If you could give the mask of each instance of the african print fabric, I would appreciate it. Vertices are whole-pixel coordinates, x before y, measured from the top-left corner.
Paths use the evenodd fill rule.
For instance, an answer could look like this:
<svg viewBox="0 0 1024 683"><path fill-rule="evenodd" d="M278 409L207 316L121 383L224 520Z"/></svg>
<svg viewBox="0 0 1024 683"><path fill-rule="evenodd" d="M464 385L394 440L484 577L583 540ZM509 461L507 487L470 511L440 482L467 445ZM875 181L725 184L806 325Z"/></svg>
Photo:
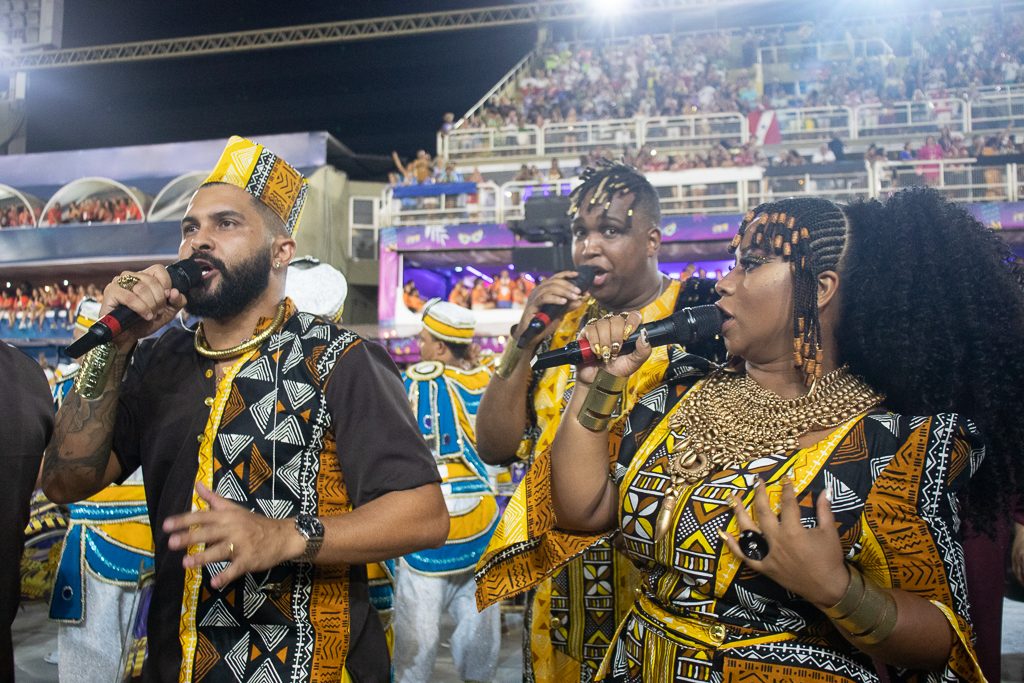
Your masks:
<svg viewBox="0 0 1024 683"><path fill-rule="evenodd" d="M450 515L450 527L448 539L443 547L416 552L405 556L406 564L411 570L425 574L440 575L464 572L476 565L498 523L498 508L490 470L476 452L475 421L480 400L493 373L481 365L469 370L462 370L437 361L424 361L413 366L404 374L404 382L421 432L434 456L442 481L441 487Z"/></svg>
<svg viewBox="0 0 1024 683"><path fill-rule="evenodd" d="M632 683L656 681L717 681L721 680L867 682L880 680L872 660L843 639L822 612L762 575L743 566L718 537L718 532L739 533L729 500L738 494L749 509L758 477L765 481L773 509L778 512L782 479L792 474L804 526L815 525L814 503L823 491L829 491L845 557L878 585L902 589L932 601L948 619L956 637L946 671L938 674L889 669L890 681L983 680L972 649L956 496L985 457L981 438L971 422L951 413L922 418L880 413L855 417L813 446L786 453L763 455L735 468L716 472L681 491L673 516L674 530L658 543L653 540L655 524L669 483L669 453L684 436L670 431L669 418L688 394L685 384L661 386L641 401L628 420L619 462L629 464L620 481L620 525L623 548L643 572L637 600L619 628L614 648L602 668L607 680Z"/></svg>
<svg viewBox="0 0 1024 683"><path fill-rule="evenodd" d="M287 323L258 349L242 356L219 382L208 422L200 438L198 479L225 498L264 516L282 520L297 514L338 515L351 509L339 463L330 417L323 389L336 361L363 341L354 334L308 313L297 313L287 299ZM180 630L182 653L180 681L227 680L247 682L302 681L344 681L344 665L349 646L349 565L325 566L289 562L243 578L220 590L212 587L209 580L226 566L223 562L186 570ZM206 503L194 495L193 510L205 508ZM202 546L191 546L188 553L201 552Z"/></svg>
<svg viewBox="0 0 1024 683"><path fill-rule="evenodd" d="M231 136L220 158L208 177L203 181L203 185L211 183L225 183L242 189L266 206L282 220L289 235L295 235L308 190L308 180L293 167L262 145L238 136Z"/></svg>
<svg viewBox="0 0 1024 683"><path fill-rule="evenodd" d="M550 491L550 464L548 451L575 383L575 367L567 365L549 369L536 378L529 413L535 417L520 448L520 457L529 462L529 471L511 498L489 546L477 567L477 603L481 608L531 589L536 589L528 608L524 652L524 679L528 681L591 681L614 636L616 625L631 603L637 574L631 564L607 542L594 543L594 538L555 530ZM609 444L613 463L625 423L624 417L637 399L665 380L672 359L683 355L678 346L655 347L649 360L630 379L609 429ZM575 340L580 330L596 312L596 302L566 315L547 348L555 349ZM659 297L641 311L645 323L669 316L681 302L681 283L672 280Z"/></svg>

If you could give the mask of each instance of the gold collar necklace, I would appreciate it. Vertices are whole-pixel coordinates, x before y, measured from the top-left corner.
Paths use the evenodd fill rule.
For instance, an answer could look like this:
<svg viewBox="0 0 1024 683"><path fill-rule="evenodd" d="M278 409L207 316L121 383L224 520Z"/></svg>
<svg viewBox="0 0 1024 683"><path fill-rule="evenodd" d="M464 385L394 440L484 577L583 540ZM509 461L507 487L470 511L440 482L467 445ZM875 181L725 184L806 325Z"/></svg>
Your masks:
<svg viewBox="0 0 1024 683"><path fill-rule="evenodd" d="M260 346L272 335L278 331L283 325L286 309L286 303L283 299L278 305L274 318L267 328L243 342L228 349L216 350L209 347L204 334L202 321L197 327L194 338L194 349L202 356L218 361L236 357Z"/></svg>
<svg viewBox="0 0 1024 683"><path fill-rule="evenodd" d="M682 403L669 420L669 427L676 439L667 468L671 482L656 524L655 539L660 539L668 530L677 496L686 487L717 471L734 468L757 457L783 453L798 448L800 437L816 429L833 429L881 404L885 398L842 366L816 380L807 394L793 399L784 399L760 386L745 373L737 374L716 371Z"/></svg>

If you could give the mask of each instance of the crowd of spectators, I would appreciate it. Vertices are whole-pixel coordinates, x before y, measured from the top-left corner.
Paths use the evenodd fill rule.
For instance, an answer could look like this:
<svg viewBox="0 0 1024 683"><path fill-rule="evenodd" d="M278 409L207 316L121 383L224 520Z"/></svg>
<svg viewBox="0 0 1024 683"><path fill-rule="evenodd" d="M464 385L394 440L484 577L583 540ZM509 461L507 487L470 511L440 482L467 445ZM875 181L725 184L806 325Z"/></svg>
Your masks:
<svg viewBox="0 0 1024 683"><path fill-rule="evenodd" d="M447 301L472 310L522 308L535 285L535 279L529 275L514 273L504 268L494 279L477 277L471 281L463 278L457 280L447 295ZM421 311L426 302L419 292L414 280L408 279L403 286L403 303L410 311L417 313Z"/></svg>
<svg viewBox="0 0 1024 683"><path fill-rule="evenodd" d="M47 331L66 332L74 326L73 313L82 299L87 296L99 299L102 295L95 285L73 285L66 282L60 284L56 283L34 286L30 283L9 283L0 293L0 331L6 326L6 330L24 330L41 333Z"/></svg>
<svg viewBox="0 0 1024 683"><path fill-rule="evenodd" d="M13 200L0 207L0 229L11 227L27 227L34 226L34 220L29 208L19 201Z"/></svg>
<svg viewBox="0 0 1024 683"><path fill-rule="evenodd" d="M541 48L532 70L462 123L467 128L519 129L525 126L614 118L668 116L697 113L740 112L787 107L883 103L972 94L977 87L1024 82L1024 16L1019 12L995 15L982 13L946 19L939 10L907 20L837 26L834 22L804 25L788 33L777 28L749 30L742 34L726 31L697 34L642 36L610 42L576 45L557 43ZM786 60L803 74L800 89L768 79L759 93L752 68L760 47L768 60ZM856 57L824 58L814 49L784 50L785 46L840 42L851 46ZM446 113L440 131L452 131L454 116ZM858 41L881 38L874 49Z"/></svg>
<svg viewBox="0 0 1024 683"><path fill-rule="evenodd" d="M52 226L68 224L115 223L142 221L142 215L136 202L125 197L109 198L87 198L80 201L73 201L64 206L59 202L55 202L46 212L41 223L45 226Z"/></svg>

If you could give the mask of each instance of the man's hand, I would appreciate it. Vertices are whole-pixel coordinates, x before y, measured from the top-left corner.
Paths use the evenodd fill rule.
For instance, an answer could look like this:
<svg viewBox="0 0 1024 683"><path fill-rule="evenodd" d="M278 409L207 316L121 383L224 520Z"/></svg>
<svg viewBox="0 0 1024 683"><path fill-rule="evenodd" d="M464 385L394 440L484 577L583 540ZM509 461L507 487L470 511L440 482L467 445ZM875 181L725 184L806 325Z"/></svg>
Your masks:
<svg viewBox="0 0 1024 683"><path fill-rule="evenodd" d="M583 292L570 280L577 275L577 271L562 271L539 283L531 292L526 301L518 327L520 333L526 328L541 306L546 304L567 305L567 312L575 310L584 304ZM544 339L548 336L561 320L561 316L552 320L542 333L535 337L530 346L534 349Z"/></svg>
<svg viewBox="0 0 1024 683"><path fill-rule="evenodd" d="M199 567L218 562L228 562L227 567L210 581L214 588L223 588L246 573L268 569L300 556L305 548L305 538L295 529L293 519L275 520L252 512L220 496L198 481L194 487L200 498L208 503L209 509L169 517L163 524L164 531L171 534L168 543L170 549L183 549L203 543L203 548L194 554L186 554L182 562L185 568Z"/></svg>
<svg viewBox="0 0 1024 683"><path fill-rule="evenodd" d="M114 343L122 350L126 350L135 344L137 340L153 334L171 320L187 302L185 296L172 286L170 275L164 266L153 265L140 272L125 271L108 284L104 290L100 314L101 318L119 305L124 305L139 315L144 321L132 326L116 337ZM138 279L128 289L123 285L133 279Z"/></svg>

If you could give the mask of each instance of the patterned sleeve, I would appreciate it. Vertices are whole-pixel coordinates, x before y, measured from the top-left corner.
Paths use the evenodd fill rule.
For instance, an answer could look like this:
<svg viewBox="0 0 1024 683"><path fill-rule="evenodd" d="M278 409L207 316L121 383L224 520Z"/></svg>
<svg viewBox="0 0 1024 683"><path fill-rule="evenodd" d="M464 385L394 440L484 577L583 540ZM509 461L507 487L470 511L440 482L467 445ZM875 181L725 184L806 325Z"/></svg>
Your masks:
<svg viewBox="0 0 1024 683"><path fill-rule="evenodd" d="M951 676L966 680L984 680L973 647L957 494L962 491L983 460L985 452L981 436L973 423L957 414L940 414L930 418L908 418L894 454L872 454L872 464L878 472L867 498L861 520L860 553L856 560L865 574L879 585L901 589L929 600L944 614L956 636L945 672L929 674L894 670L894 680L949 680Z"/></svg>
<svg viewBox="0 0 1024 683"><path fill-rule="evenodd" d="M569 561L596 543L619 532L617 528L594 534L565 531L557 528L551 497L551 453L549 447L538 453L511 499L488 548L477 565L477 604L480 609L530 589L552 575ZM610 474L613 479L620 478L637 444L707 369L706 361L682 355L676 361L688 361L690 365L678 365L687 371L675 373L671 381L660 384L636 402L625 423L621 444L616 461L610 464Z"/></svg>

